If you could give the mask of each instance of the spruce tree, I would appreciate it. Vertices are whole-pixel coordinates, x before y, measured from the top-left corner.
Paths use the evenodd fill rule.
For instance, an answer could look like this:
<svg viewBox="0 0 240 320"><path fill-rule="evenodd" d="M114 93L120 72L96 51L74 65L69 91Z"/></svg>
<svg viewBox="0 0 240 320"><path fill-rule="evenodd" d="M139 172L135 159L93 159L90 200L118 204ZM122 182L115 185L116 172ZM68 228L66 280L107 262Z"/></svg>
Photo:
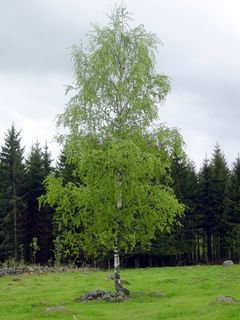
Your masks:
<svg viewBox="0 0 240 320"><path fill-rule="evenodd" d="M67 161L67 158L65 149L64 147L61 151L57 164L56 173L57 176L62 178L63 179L63 183L64 185L68 183L69 182L78 182L79 179L78 179L74 173L76 169L76 166L73 164Z"/></svg>
<svg viewBox="0 0 240 320"><path fill-rule="evenodd" d="M211 197L211 186L210 188L211 180L211 167L208 159L206 158L203 162L202 168L200 169L199 176L199 193L198 200L199 222L199 232L201 236L202 247L201 254L203 261L212 261L212 237L214 225L214 218L210 209Z"/></svg>
<svg viewBox="0 0 240 320"><path fill-rule="evenodd" d="M189 161L190 160L184 161L175 157L173 160L172 167L173 187L178 200L185 204L186 207L184 216L179 218L179 224L176 228L175 233L170 236L175 238L176 249L176 253L179 255L179 259L183 260L187 263L197 259L198 257L197 251L198 231L198 220L196 204L197 200L198 192L198 181L194 163Z"/></svg>
<svg viewBox="0 0 240 320"><path fill-rule="evenodd" d="M47 263L52 256L53 242L53 211L47 204L39 209L38 230L38 239L39 249L38 258L40 263ZM46 144L43 151L42 156L42 184L49 173L53 171L51 155Z"/></svg>
<svg viewBox="0 0 240 320"><path fill-rule="evenodd" d="M51 152L50 153L49 148L47 144L47 142L44 147L44 149L42 153L43 163L43 176L45 177L52 171L53 171L52 163Z"/></svg>
<svg viewBox="0 0 240 320"><path fill-rule="evenodd" d="M32 256L30 246L34 238L37 238L38 245L40 250L38 252L36 257L36 261L42 263L46 263L51 256L52 242L52 222L51 211L49 207L45 206L40 209L38 203L38 198L44 194L44 187L43 183L45 178L52 171L51 164L51 159L49 151L46 145L43 153L39 143L35 143L32 147L30 154L27 160L27 181L26 185L27 197L27 212L28 234L28 259L31 260Z"/></svg>
<svg viewBox="0 0 240 320"><path fill-rule="evenodd" d="M205 160L199 176L199 211L201 218L201 226L203 233L203 245L204 249L207 248L207 261L218 261L222 258L226 258L228 255L228 250L226 240L226 235L229 228L229 218L227 210L227 190L229 179L229 169L224 155L219 145L217 144L214 149L213 155L210 163L206 160Z"/></svg>
<svg viewBox="0 0 240 320"><path fill-rule="evenodd" d="M229 223L229 217L226 209L227 195L227 188L229 180L229 169L224 155L219 145L217 144L214 149L214 151L211 163L212 170L211 185L211 201L210 205L214 222L213 230L214 242L214 249L215 259L228 258L228 250L226 240L226 234L230 226Z"/></svg>
<svg viewBox="0 0 240 320"><path fill-rule="evenodd" d="M227 192L227 196L226 209L229 221L228 224L229 226L226 237L226 241L229 249L229 254L232 259L240 259L240 253L239 249L240 245L240 160L239 155L233 164L231 172L230 179Z"/></svg>
<svg viewBox="0 0 240 320"><path fill-rule="evenodd" d="M0 251L1 259L5 259L9 257L19 258L20 249L25 242L25 238L26 228L24 212L25 205L24 198L25 171L23 154L24 150L21 146L21 133L17 131L13 124L7 132L5 138L5 143L0 152L0 231Z"/></svg>

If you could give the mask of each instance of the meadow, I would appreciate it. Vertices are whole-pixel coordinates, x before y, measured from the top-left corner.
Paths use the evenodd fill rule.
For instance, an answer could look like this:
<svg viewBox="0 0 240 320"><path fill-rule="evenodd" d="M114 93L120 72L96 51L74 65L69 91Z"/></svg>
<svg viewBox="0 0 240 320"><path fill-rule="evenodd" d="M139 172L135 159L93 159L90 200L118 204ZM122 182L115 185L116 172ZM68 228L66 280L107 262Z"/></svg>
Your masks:
<svg viewBox="0 0 240 320"><path fill-rule="evenodd" d="M79 271L64 273L25 274L21 275L0 277L0 320L41 320L45 319L78 320L90 320L94 319L111 320L147 320L174 319L178 320L197 319L211 320L240 319L240 265L235 265L231 267L212 266L164 267L160 268L128 269L122 271L122 278L129 283L126 287L131 290L132 295L130 300L119 303L108 303L101 301L79 302L80 296L95 289L114 290L114 282L107 277L111 271ZM230 296L236 299L233 303L217 302L218 296ZM60 310L50 309L56 307Z"/></svg>

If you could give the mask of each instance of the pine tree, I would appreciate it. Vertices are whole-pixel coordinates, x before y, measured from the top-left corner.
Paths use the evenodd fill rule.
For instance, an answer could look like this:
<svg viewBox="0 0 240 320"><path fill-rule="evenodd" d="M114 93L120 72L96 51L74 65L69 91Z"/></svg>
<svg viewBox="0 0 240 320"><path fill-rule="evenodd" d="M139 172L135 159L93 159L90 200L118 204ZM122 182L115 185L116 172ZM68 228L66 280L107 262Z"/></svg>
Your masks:
<svg viewBox="0 0 240 320"><path fill-rule="evenodd" d="M219 145L217 144L214 149L213 157L211 163L212 170L211 185L211 208L214 219L213 236L214 234L214 251L215 259L224 258L228 258L228 250L226 242L226 234L230 226L229 223L229 219L226 208L227 196L227 188L229 180L229 171L227 163L224 155Z"/></svg>
<svg viewBox="0 0 240 320"><path fill-rule="evenodd" d="M176 226L176 229L173 235L175 238L176 249L176 253L181 256L179 258L185 262L191 262L198 258L197 252L198 230L198 219L196 205L198 193L198 182L197 175L195 169L194 163L187 161L183 161L175 157L173 160L172 166L173 188L180 202L184 203L186 207L184 216L179 218L180 226Z"/></svg>
<svg viewBox="0 0 240 320"><path fill-rule="evenodd" d="M39 211L37 199L43 192L44 190L42 182L43 182L43 167L42 152L39 143L35 143L32 147L29 156L27 160L27 181L26 185L27 197L27 220L28 228L27 247L30 248L31 243L33 238L38 238L38 233ZM31 260L31 250L29 249L28 252L28 260Z"/></svg>
<svg viewBox="0 0 240 320"><path fill-rule="evenodd" d="M21 133L16 131L16 130L13 124L5 136L5 143L1 150L0 157L0 219L0 252L1 260L10 257L19 258L19 250L25 241L25 237L26 227L24 213L25 204L24 201L24 193L25 171L23 155L24 148L21 148Z"/></svg>
<svg viewBox="0 0 240 320"><path fill-rule="evenodd" d="M53 211L47 204L39 209L39 216L37 225L38 227L38 239L39 249L38 258L40 263L47 263L52 256L53 242L53 220L52 222ZM43 183L48 174L53 171L52 164L51 156L46 143L42 156L42 179L41 183Z"/></svg>
<svg viewBox="0 0 240 320"><path fill-rule="evenodd" d="M214 220L212 215L212 211L210 210L211 196L211 186L210 188L211 180L211 167L208 159L206 158L203 162L202 168L200 169L199 176L199 193L198 200L199 222L199 233L202 234L201 239L202 244L201 255L203 261L212 261L212 237L214 224Z"/></svg>
<svg viewBox="0 0 240 320"><path fill-rule="evenodd" d="M227 190L229 178L229 169L224 155L219 145L217 144L214 149L213 156L210 163L206 160L205 161L199 175L199 185L200 189L199 198L199 210L201 217L201 225L203 233L203 247L207 246L207 260L210 261L214 260L217 261L222 258L226 258L228 255L228 250L226 240L226 234L230 226L229 223L229 217L226 209L227 199Z"/></svg>
<svg viewBox="0 0 240 320"><path fill-rule="evenodd" d="M233 259L240 259L240 253L239 249L240 245L240 158L238 157L233 164L231 172L230 179L227 192L227 200L226 207L227 213L229 220L229 226L228 231L226 237L227 244L230 252L230 257Z"/></svg>
<svg viewBox="0 0 240 320"><path fill-rule="evenodd" d="M63 183L64 185L68 183L69 182L77 182L77 180L78 180L74 174L74 170L76 170L76 166L74 164L67 162L67 158L65 149L64 147L61 151L57 164L56 172L58 177L60 177L63 179Z"/></svg>
<svg viewBox="0 0 240 320"><path fill-rule="evenodd" d="M51 155L51 152L50 152L47 144L46 142L44 149L43 154L42 152L43 164L43 176L45 177L52 171L53 171Z"/></svg>
<svg viewBox="0 0 240 320"><path fill-rule="evenodd" d="M32 147L30 154L27 161L27 202L28 204L27 209L28 235L28 239L27 243L29 248L31 243L33 238L37 238L38 244L40 249L37 254L36 261L42 263L46 263L51 256L52 242L52 216L50 208L47 206L43 206L40 210L38 203L38 198L44 194L44 187L43 183L46 176L50 173L52 169L51 164L51 156L46 145L43 153L39 144L40 143L35 143ZM28 254L28 259L31 260L31 250L29 249Z"/></svg>

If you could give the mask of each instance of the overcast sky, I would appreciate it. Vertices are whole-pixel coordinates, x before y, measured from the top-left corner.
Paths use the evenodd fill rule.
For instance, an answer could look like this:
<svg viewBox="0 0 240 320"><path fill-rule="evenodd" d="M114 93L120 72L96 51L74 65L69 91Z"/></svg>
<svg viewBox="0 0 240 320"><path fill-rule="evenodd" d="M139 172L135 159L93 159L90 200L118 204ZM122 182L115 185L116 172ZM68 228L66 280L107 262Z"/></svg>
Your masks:
<svg viewBox="0 0 240 320"><path fill-rule="evenodd" d="M211 156L214 145L219 142L230 164L240 152L240 18L240 0L127 0L125 2L129 11L133 13L135 24L144 24L147 30L156 33L165 45L159 48L157 71L171 76L172 91L160 113L161 121L172 127L178 127L183 135L188 155L199 167L206 155ZM0 144L2 145L5 132L13 122L18 130L22 130L23 144L27 146L26 151L37 140L43 144L47 140L55 156L59 147L52 142L55 131L55 115L63 112L66 102L64 85L72 83L72 65L70 57L70 47L85 39L85 35L90 29L90 22L106 25L106 13L119 1L101 0L0 0Z"/></svg>

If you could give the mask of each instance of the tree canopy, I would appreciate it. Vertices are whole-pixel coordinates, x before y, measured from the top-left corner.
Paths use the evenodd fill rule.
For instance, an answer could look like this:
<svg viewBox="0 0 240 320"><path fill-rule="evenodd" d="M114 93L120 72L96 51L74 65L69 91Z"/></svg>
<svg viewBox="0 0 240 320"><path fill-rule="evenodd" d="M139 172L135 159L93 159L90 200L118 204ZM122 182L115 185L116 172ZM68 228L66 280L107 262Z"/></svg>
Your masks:
<svg viewBox="0 0 240 320"><path fill-rule="evenodd" d="M88 47L79 46L73 47L73 57L75 76L74 85L68 88L72 90L72 96L64 112L58 119L58 125L65 129L65 133L58 138L65 146L67 162L74 164L75 168L74 173L78 180L64 184L62 179L51 174L46 181L47 194L44 201L55 207L59 227L66 225L71 226L66 233L66 239L75 244L77 240L80 246L91 255L95 255L114 251L116 290L122 289L119 274L119 250L131 251L138 243L146 247L158 231L171 227L176 215L183 213L184 207L178 201L171 187L171 159L174 155L180 157L184 157L182 137L176 129L170 129L162 125L154 125L158 120L159 106L165 99L170 87L168 76L156 73L155 56L159 41L156 35L147 32L142 25L132 28L130 26L131 18L123 5L115 9L109 18L109 24L102 28L96 25L88 35Z"/></svg>

